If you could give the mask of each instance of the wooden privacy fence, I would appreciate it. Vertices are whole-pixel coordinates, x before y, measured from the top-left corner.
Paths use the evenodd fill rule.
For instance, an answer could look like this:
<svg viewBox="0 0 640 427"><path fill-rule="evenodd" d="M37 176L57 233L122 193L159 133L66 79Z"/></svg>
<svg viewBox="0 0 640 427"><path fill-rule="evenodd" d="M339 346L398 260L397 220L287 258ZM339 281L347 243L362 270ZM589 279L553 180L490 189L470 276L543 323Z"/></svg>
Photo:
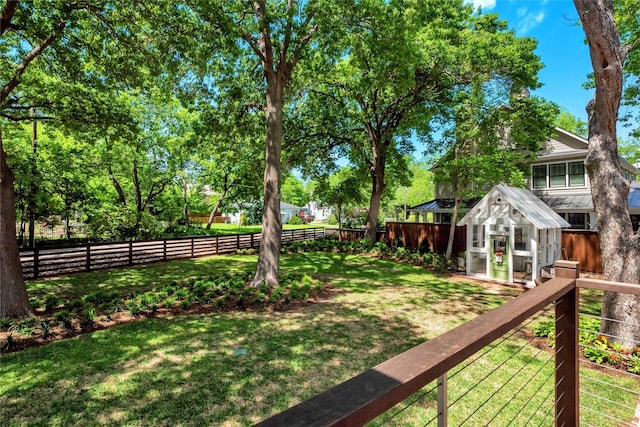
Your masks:
<svg viewBox="0 0 640 427"><path fill-rule="evenodd" d="M387 222L384 240L389 246L401 241L403 246L409 249L416 250L427 247L434 253L444 254L446 250L450 228L450 224L415 223ZM580 230L562 230L562 259L580 262L582 270L588 272L603 273L603 268L598 231ZM456 227L453 249L454 256L466 250L466 226ZM344 238L348 238L349 234L344 234Z"/></svg>
<svg viewBox="0 0 640 427"><path fill-rule="evenodd" d="M207 236L197 236L148 241L136 241L109 243L94 243L60 247L37 248L19 251L24 279L34 279L72 273L118 267L123 267L156 262L200 257L234 252L238 249L253 248L259 247L261 240L261 233ZM323 228L318 227L283 231L282 244L326 237L329 233Z"/></svg>
<svg viewBox="0 0 640 427"><path fill-rule="evenodd" d="M386 225L387 244L393 245L396 242L401 242L403 247L414 250L429 248L429 251L440 254L445 254L449 237L450 224L414 223L388 222ZM453 255L466 251L466 226L456 227L453 246Z"/></svg>

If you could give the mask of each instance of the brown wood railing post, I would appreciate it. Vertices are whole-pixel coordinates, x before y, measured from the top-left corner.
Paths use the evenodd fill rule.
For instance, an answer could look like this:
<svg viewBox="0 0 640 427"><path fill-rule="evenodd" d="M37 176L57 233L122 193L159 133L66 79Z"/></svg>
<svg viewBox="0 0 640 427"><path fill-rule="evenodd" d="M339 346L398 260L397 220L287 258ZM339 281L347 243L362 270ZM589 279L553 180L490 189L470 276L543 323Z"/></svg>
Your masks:
<svg viewBox="0 0 640 427"><path fill-rule="evenodd" d="M91 269L91 247L89 243L88 242L86 249L86 271L90 271Z"/></svg>
<svg viewBox="0 0 640 427"><path fill-rule="evenodd" d="M579 425L579 400L578 321L578 288L575 287L564 295L556 300L555 313L556 318L555 325L556 330L555 381L555 425L570 427ZM574 261L557 261L555 265L555 277L577 280L579 276L579 263Z"/></svg>
<svg viewBox="0 0 640 427"><path fill-rule="evenodd" d="M236 249L239 249L240 247L240 234L237 234L236 237Z"/></svg>
<svg viewBox="0 0 640 427"><path fill-rule="evenodd" d="M251 233L250 244L252 249L253 247L254 249L254 239L255 233Z"/></svg>
<svg viewBox="0 0 640 427"><path fill-rule="evenodd" d="M163 261L166 261L167 259L167 243L166 239L163 239Z"/></svg>
<svg viewBox="0 0 640 427"><path fill-rule="evenodd" d="M129 259L128 260L129 266L132 266L133 264L133 242L131 239L129 242L128 255Z"/></svg>
<svg viewBox="0 0 640 427"><path fill-rule="evenodd" d="M194 256L194 240L196 240L192 237L190 240L191 246L191 258L195 257Z"/></svg>
<svg viewBox="0 0 640 427"><path fill-rule="evenodd" d="M220 236L216 235L216 243L215 254L218 255L219 253L219 237Z"/></svg>
<svg viewBox="0 0 640 427"><path fill-rule="evenodd" d="M34 249L34 268L34 279L37 279L39 276L39 248L36 246Z"/></svg>
<svg viewBox="0 0 640 427"><path fill-rule="evenodd" d="M306 240L306 229L303 229L303 241Z"/></svg>

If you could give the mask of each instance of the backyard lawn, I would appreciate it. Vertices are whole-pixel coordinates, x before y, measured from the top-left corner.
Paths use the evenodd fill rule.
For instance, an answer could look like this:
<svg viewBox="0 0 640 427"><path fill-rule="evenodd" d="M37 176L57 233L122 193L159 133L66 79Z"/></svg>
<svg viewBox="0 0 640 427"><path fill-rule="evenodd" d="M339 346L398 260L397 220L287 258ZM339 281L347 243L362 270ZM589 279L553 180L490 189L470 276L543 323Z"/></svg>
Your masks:
<svg viewBox="0 0 640 427"><path fill-rule="evenodd" d="M26 425L251 425L355 375L411 347L469 320L519 294L521 290L437 275L422 267L358 255L318 252L282 255L281 272L303 272L330 284L332 296L304 307L283 311L226 311L207 314L160 317L129 323L37 347L0 356L0 424L9 426ZM29 294L39 296L55 291L66 298L82 296L98 288L114 291L148 290L161 283L223 271L247 271L255 267L256 257L231 255L86 274L28 283ZM481 367L463 370L451 382L450 403L484 373L490 364L520 347L526 338L514 338L476 363ZM424 425L435 412L435 394L427 387L421 399L388 423L392 425ZM490 392L480 387L456 403L458 410L450 412L452 426L460 423ZM553 372L553 366L542 364L552 354L547 350L528 346L510 364L530 360L530 370L543 369ZM506 399L483 406L476 415L487 422ZM527 412L510 410L499 416L521 424L529 416ZM547 387L542 380L521 381L523 387ZM626 387L638 389L638 384L619 378ZM553 404L543 401L544 394L530 406ZM507 390L490 393L512 394L516 385L510 385ZM545 425L543 415L533 414L532 418ZM496 425L507 424L500 418ZM507 382L498 376L497 382Z"/></svg>

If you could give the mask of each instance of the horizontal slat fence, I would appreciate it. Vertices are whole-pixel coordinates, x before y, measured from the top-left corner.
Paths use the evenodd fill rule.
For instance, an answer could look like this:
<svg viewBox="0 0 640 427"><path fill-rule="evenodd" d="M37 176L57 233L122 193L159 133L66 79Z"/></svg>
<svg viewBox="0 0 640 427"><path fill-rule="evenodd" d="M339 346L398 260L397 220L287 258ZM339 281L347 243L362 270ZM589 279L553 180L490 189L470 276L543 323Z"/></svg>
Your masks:
<svg viewBox="0 0 640 427"><path fill-rule="evenodd" d="M261 240L261 233L242 234L207 236L197 236L148 241L137 241L109 243L96 243L76 245L64 247L52 247L21 250L20 254L23 276L26 280L80 272L174 260L194 258L235 252L238 249L259 248ZM331 234L324 228L318 227L283 231L282 239L284 243L323 238Z"/></svg>

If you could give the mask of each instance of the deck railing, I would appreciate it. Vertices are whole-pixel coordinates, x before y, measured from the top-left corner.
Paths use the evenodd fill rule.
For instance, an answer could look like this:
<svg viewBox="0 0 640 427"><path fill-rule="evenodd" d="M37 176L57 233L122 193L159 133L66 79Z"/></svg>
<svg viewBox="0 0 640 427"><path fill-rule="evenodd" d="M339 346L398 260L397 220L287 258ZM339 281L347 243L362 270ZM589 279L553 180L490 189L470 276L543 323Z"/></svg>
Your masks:
<svg viewBox="0 0 640 427"><path fill-rule="evenodd" d="M155 262L194 258L214 255L232 253L239 249L258 248L261 241L261 233L246 233L241 234L171 238L159 240L79 244L74 245L21 250L20 255L24 279L34 279L72 273L119 267L124 267ZM330 231L321 227L283 230L282 244L298 241L323 238L329 235Z"/></svg>
<svg viewBox="0 0 640 427"><path fill-rule="evenodd" d="M419 420L416 425L427 425L433 422L445 427L449 421L448 413L447 380L453 370L458 370L497 340L519 331L518 326L550 307L555 317L555 351L548 358L555 367L548 367L549 384L545 387L544 380L539 380L538 390L546 387L548 391L531 413L536 416L540 425L576 426L580 425L580 392L579 301L579 288L589 288L640 295L640 286L579 278L579 264L571 261L557 261L555 268L555 278L444 334L429 340L258 424L264 426L351 426L362 425L375 419L377 424L384 424L384 417L377 418L382 414L398 411L397 404L410 405L411 397L429 394L436 415L429 421ZM599 408L584 408L602 415L602 421L592 425L632 425L633 407L627 420L605 421L610 403L604 398L599 398ZM470 411L471 415L455 424L485 425L488 419L493 420L499 415L485 415L474 422L472 416L481 415L477 408ZM636 383L629 392L638 394L640 383ZM525 364L526 357L519 357L515 362ZM502 411L512 399L505 399L504 406L500 401ZM506 384L498 384L500 391ZM541 362L538 371L545 368ZM516 390L508 390L513 396ZM488 390L485 395L495 393Z"/></svg>

